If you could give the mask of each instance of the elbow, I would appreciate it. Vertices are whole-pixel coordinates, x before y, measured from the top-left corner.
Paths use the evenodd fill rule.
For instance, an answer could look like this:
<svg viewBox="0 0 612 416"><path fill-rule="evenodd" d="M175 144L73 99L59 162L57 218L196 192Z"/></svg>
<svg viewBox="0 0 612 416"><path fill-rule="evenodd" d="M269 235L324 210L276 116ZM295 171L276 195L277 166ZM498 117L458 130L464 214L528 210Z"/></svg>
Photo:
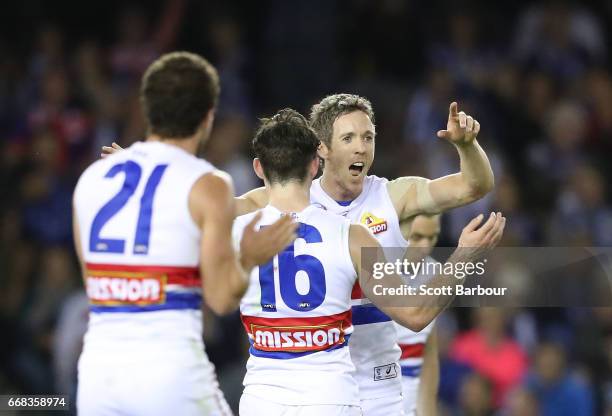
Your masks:
<svg viewBox="0 0 612 416"><path fill-rule="evenodd" d="M492 191L494 187L494 177L492 171L489 176L478 182L470 184L466 193L469 202L473 202L482 198Z"/></svg>
<svg viewBox="0 0 612 416"><path fill-rule="evenodd" d="M424 311L415 312L411 310L411 313L403 317L398 321L401 325L414 332L419 332L426 328L433 319L431 316Z"/></svg>
<svg viewBox="0 0 612 416"><path fill-rule="evenodd" d="M406 322L405 327L414 332L420 332L426 328L429 323L422 319L411 319Z"/></svg>

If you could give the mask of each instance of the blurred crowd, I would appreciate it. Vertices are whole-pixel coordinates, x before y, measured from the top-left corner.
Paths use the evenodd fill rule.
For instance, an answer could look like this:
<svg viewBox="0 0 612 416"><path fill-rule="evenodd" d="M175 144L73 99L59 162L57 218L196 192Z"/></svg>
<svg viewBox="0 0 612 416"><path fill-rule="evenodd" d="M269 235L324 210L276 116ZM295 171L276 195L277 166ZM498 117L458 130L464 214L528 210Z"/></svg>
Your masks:
<svg viewBox="0 0 612 416"><path fill-rule="evenodd" d="M455 245L462 226L477 213L500 209L508 218L503 246L612 246L612 203L609 186L612 176L612 78L609 59L612 36L612 2L593 3L588 7L576 2L443 2L339 0L237 2L173 0L125 3L92 1L91 10L53 9L54 3L26 0L15 6L15 16L4 15L0 35L0 225L0 392L74 394L81 338L87 324L87 304L72 246L71 227L71 193L79 175L99 155L101 146L116 141L125 147L145 135L138 99L138 82L143 71L160 53L183 48L205 55L220 71L222 91L215 129L203 156L231 174L238 194L260 185L252 170L248 143L258 118L288 106L307 113L311 105L327 94L350 91L370 98L376 111L377 153L372 172L380 176L418 175L432 178L458 171L459 164L455 149L434 136L437 130L444 128L451 99L481 122L479 140L493 163L496 189L481 201L443 215L441 245ZM441 373L440 400L443 415L612 415L612 308L453 309L439 319ZM237 316L219 319L207 314L205 341L229 401L235 404L240 394L246 349Z"/></svg>

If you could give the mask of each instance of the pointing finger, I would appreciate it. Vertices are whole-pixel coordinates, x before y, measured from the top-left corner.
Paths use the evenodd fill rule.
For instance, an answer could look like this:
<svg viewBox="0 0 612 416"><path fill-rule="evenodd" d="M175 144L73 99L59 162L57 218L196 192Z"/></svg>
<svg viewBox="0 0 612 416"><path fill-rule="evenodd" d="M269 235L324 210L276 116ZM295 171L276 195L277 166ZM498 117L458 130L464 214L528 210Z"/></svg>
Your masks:
<svg viewBox="0 0 612 416"><path fill-rule="evenodd" d="M449 119L457 117L457 102L454 101L450 103L449 110Z"/></svg>

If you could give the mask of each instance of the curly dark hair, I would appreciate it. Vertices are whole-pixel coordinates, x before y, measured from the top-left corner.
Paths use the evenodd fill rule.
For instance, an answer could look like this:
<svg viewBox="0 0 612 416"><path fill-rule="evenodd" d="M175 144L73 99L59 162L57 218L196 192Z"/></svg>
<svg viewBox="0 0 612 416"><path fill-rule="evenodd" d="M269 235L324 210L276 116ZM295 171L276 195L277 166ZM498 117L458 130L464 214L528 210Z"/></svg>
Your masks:
<svg viewBox="0 0 612 416"><path fill-rule="evenodd" d="M317 104L313 105L310 114L310 125L318 135L319 139L329 147L331 147L332 136L333 132L333 125L336 119L341 116L356 111L361 111L368 115L373 124L375 122L374 115L370 101L363 97L353 94L335 94L326 97Z"/></svg>
<svg viewBox="0 0 612 416"><path fill-rule="evenodd" d="M216 69L205 59L199 55L187 52L173 52L162 56L150 65L143 76L140 92L140 98L145 118L147 122L149 134L155 134L165 138L181 139L194 135L209 111L216 106L220 90L219 79Z"/></svg>
<svg viewBox="0 0 612 416"><path fill-rule="evenodd" d="M294 180L302 182L306 179L309 163L317 157L317 150L319 143L317 136L305 117L293 109L288 108L278 111L272 118L263 118L252 142L252 147L255 155L261 162L266 178L272 183L284 183Z"/></svg>

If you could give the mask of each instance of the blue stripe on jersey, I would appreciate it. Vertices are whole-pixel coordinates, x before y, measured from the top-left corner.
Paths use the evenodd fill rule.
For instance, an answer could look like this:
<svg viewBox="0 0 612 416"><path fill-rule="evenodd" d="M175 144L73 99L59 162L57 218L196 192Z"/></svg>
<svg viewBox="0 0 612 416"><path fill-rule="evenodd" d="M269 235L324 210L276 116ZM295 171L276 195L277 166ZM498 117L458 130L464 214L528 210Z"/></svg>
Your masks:
<svg viewBox="0 0 612 416"><path fill-rule="evenodd" d="M90 305L90 311L94 313L123 312L135 313L142 312L146 312L166 310L181 310L194 309L198 310L201 308L202 298L199 293L176 293L168 292L164 303L144 306L134 305L107 305Z"/></svg>
<svg viewBox="0 0 612 416"><path fill-rule="evenodd" d="M253 348L253 340L249 339L251 346L249 349L250 354L256 357L276 359L292 359L301 357L315 353L322 352L328 352L345 347L347 345L351 335L349 334L344 336L345 340L342 344L339 344L325 350L316 351L294 352L268 351L264 351Z"/></svg>
<svg viewBox="0 0 612 416"><path fill-rule="evenodd" d="M372 304L367 304L365 305L357 305L352 307L352 321L353 325L361 325L375 323L386 322L391 321L391 318Z"/></svg>
<svg viewBox="0 0 612 416"><path fill-rule="evenodd" d="M415 378L420 376L421 369L421 365L410 366L406 366L402 365L401 368L401 372L402 376Z"/></svg>

